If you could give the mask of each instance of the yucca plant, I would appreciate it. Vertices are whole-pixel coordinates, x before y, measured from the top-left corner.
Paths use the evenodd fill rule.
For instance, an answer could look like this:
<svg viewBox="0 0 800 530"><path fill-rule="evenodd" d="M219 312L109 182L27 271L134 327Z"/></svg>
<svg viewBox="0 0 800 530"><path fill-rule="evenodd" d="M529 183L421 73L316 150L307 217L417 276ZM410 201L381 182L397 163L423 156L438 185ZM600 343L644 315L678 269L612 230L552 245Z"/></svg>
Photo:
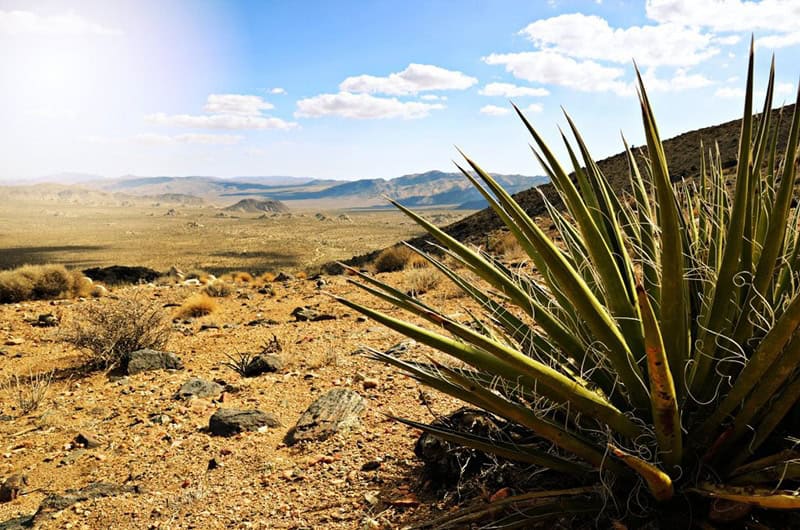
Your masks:
<svg viewBox="0 0 800 530"><path fill-rule="evenodd" d="M417 298L356 270L354 284L429 324L419 325L342 298L338 301L383 324L460 361L451 366L434 360L414 362L371 350L371 356L405 371L419 381L527 430L528 439L491 439L401 419L404 423L453 442L541 468L564 477L570 489L528 492L490 507L491 514L509 508L501 527L526 527L535 519L568 513L599 512L609 519L632 522L679 512L696 521L723 510L746 515L750 506L771 509L800 509L800 449L796 449L788 419L800 396L800 235L797 210L792 204L797 166L800 114L796 105L785 146L778 140L779 120L773 113L774 60L761 115L753 117L753 49L751 45L735 182L723 169L718 150L699 147L701 162L697 178L673 183L646 90L637 69L638 92L648 149L638 155L625 145L630 171L630 192L615 191L593 160L572 119L566 117L575 142L562 135L574 174L570 175L523 113L514 107L533 139L532 150L563 201L563 210L544 200L558 237L549 237L493 178L469 157L459 169L480 191L533 262L535 273L507 269L499 260L462 243L400 204L392 203L421 226L436 240L434 253L415 249L473 299L482 310L470 323L456 321ZM442 523L441 527L465 527L487 514L479 507ZM477 285L452 266L454 261L486 283Z"/></svg>

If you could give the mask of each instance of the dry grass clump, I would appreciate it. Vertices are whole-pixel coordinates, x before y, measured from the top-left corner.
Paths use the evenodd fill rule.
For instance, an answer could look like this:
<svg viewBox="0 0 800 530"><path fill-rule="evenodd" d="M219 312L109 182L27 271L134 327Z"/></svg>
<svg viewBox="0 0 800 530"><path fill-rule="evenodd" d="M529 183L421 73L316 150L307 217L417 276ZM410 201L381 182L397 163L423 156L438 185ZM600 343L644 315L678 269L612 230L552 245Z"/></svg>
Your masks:
<svg viewBox="0 0 800 530"><path fill-rule="evenodd" d="M189 297L178 309L178 316L185 318L193 318L205 316L214 312L218 309L219 305L216 300L204 293L198 293Z"/></svg>
<svg viewBox="0 0 800 530"><path fill-rule="evenodd" d="M525 256L525 254L519 242L512 232L508 231L503 231L495 237L490 240L489 249L492 254L502 256L508 259L516 259Z"/></svg>
<svg viewBox="0 0 800 530"><path fill-rule="evenodd" d="M403 270L406 266L409 260L414 253L407 247L403 245L397 245L383 250L375 259L373 263L376 272L393 272Z"/></svg>
<svg viewBox="0 0 800 530"><path fill-rule="evenodd" d="M242 271L234 271L222 276L222 279L236 283L250 283L254 281L254 277L250 273Z"/></svg>
<svg viewBox="0 0 800 530"><path fill-rule="evenodd" d="M87 354L87 366L97 369L110 369L119 366L128 354L144 348L163 349L166 345L172 329L161 307L152 302L135 298L115 300L103 305L100 309L96 306L82 308L74 314L66 335L66 340Z"/></svg>
<svg viewBox="0 0 800 530"><path fill-rule="evenodd" d="M413 296L421 295L436 288L441 283L441 275L434 268L426 268L422 269L414 269L407 274L405 278L405 282L408 292Z"/></svg>
<svg viewBox="0 0 800 530"><path fill-rule="evenodd" d="M274 281L275 277L275 274L270 272L265 272L258 277L259 281L266 283L270 283Z"/></svg>
<svg viewBox="0 0 800 530"><path fill-rule="evenodd" d="M92 282L78 271L68 271L63 265L26 265L16 269L0 272L0 303L13 303L28 300L49 299L67 297L89 296L92 289Z"/></svg>
<svg viewBox="0 0 800 530"><path fill-rule="evenodd" d="M295 274L295 278L299 280L304 280L308 278L308 274L304 271L300 271Z"/></svg>
<svg viewBox="0 0 800 530"><path fill-rule="evenodd" d="M27 378L22 378L15 374L4 383L0 385L0 389L6 394L9 403L13 403L14 408L18 411L20 416L24 416L33 412L38 409L48 396L53 377L53 371L39 374L29 374Z"/></svg>
<svg viewBox="0 0 800 530"><path fill-rule="evenodd" d="M207 294L208 296L220 298L229 296L233 293L233 289L228 283L218 280L207 284L203 290L203 293Z"/></svg>

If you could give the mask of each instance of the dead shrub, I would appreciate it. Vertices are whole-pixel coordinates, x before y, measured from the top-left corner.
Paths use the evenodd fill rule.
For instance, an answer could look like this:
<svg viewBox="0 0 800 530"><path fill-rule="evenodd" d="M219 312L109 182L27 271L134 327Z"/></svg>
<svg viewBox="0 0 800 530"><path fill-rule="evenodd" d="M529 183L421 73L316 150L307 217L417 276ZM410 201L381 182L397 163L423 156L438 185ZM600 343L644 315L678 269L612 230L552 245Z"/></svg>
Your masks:
<svg viewBox="0 0 800 530"><path fill-rule="evenodd" d="M308 278L308 274L304 271L300 271L295 274L295 278L299 280L304 280Z"/></svg>
<svg viewBox="0 0 800 530"><path fill-rule="evenodd" d="M28 300L50 299L68 297L87 296L91 293L92 282L79 271L70 271L61 265L26 265L16 269L0 272L0 303L13 303Z"/></svg>
<svg viewBox="0 0 800 530"><path fill-rule="evenodd" d="M48 396L53 377L53 371L39 374L30 373L27 378L22 378L15 374L0 387L8 397L8 402L13 403L14 408L18 411L20 416L24 416L33 412L38 409Z"/></svg>
<svg viewBox="0 0 800 530"><path fill-rule="evenodd" d="M87 354L86 365L96 369L111 369L119 366L130 353L145 348L162 349L166 346L172 329L162 309L158 304L136 298L125 298L111 301L101 307L84 307L76 311L67 330L65 340Z"/></svg>
<svg viewBox="0 0 800 530"><path fill-rule="evenodd" d="M413 253L409 248L403 245L397 245L383 250L375 259L373 263L376 272L393 272L403 270Z"/></svg>
<svg viewBox="0 0 800 530"><path fill-rule="evenodd" d="M275 274L274 274L270 272L265 272L258 277L260 281L265 283L269 283L273 282L275 278Z"/></svg>
<svg viewBox="0 0 800 530"><path fill-rule="evenodd" d="M502 256L508 260L517 261L526 258L527 256L513 233L509 232L503 232L490 241L490 250L492 254Z"/></svg>
<svg viewBox="0 0 800 530"><path fill-rule="evenodd" d="M185 318L193 318L205 316L215 312L218 308L218 302L206 294L204 293L198 293L189 297L178 309L178 316Z"/></svg>
<svg viewBox="0 0 800 530"><path fill-rule="evenodd" d="M409 272L406 276L405 283L409 292L413 296L423 294L436 288L441 281L441 277L438 271L432 268L416 269Z"/></svg>
<svg viewBox="0 0 800 530"><path fill-rule="evenodd" d="M218 298L230 296L233 292L233 288L225 282L220 280L217 280L206 285L202 292L209 296Z"/></svg>

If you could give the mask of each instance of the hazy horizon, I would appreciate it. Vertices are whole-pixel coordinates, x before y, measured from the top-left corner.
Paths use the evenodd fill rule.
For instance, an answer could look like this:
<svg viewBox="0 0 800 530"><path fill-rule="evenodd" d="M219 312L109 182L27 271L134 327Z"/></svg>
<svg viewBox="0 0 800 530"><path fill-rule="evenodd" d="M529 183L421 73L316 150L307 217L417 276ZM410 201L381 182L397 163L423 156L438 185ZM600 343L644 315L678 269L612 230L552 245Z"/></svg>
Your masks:
<svg viewBox="0 0 800 530"><path fill-rule="evenodd" d="M776 104L793 100L800 63L799 3L784 0L696 2L688 0L606 1L470 1L453 10L446 2L318 2L290 3L124 0L111 3L95 0L70 2L0 0L0 45L6 52L0 60L1 133L0 184L68 172L94 174L109 178L124 176L287 176L322 179L389 178L432 170L453 172L454 143L495 173L541 175L526 145L530 139L508 103L513 99L557 146L562 104L578 123L596 159L621 151L620 129L633 144L641 143L640 116L633 86L632 57L642 70L664 138L740 117L748 41L752 31L757 43L757 87L763 87L772 50L778 50Z"/></svg>

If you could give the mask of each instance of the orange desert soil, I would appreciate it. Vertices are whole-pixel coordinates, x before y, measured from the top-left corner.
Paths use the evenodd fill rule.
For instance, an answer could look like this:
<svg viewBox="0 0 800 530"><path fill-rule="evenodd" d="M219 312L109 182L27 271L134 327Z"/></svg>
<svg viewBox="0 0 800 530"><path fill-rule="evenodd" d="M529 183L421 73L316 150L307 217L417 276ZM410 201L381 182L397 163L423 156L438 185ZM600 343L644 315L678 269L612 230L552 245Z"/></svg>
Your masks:
<svg viewBox="0 0 800 530"><path fill-rule="evenodd" d="M387 418L387 413L426 422L457 407L456 401L432 392L431 411L421 403L420 384L356 352L361 345L384 350L404 338L372 321L359 321L357 314L326 296L311 280L296 280L273 284L275 297L258 294L259 284L239 285L231 297L220 299L221 309L174 332L166 349L181 356L185 370L147 372L114 380L101 371L87 374L68 370L81 365L83 354L61 339L77 307L101 311L110 298L49 302L30 302L0 306L0 380L55 370L58 374L43 405L27 416L18 417L8 393L0 391L0 465L0 481L13 474L28 475L27 494L0 506L0 521L34 513L46 495L101 482L138 487L141 492L83 502L36 520L40 528L107 529L148 528L273 528L277 529L330 528L397 528L439 512L436 499L423 490L422 466L412 452L419 433ZM368 400L361 427L326 440L287 447L283 439L305 409L323 393L338 386L353 389ZM207 433L209 418L220 407L257 409L276 415L283 426L224 438ZM255 352L275 333L289 366L282 372L244 379L224 365L226 353ZM222 404L205 398L178 402L173 395L189 377L223 380L241 390L223 395ZM115 289L110 297L146 297L160 304L180 303L200 287L151 285ZM327 291L399 313L374 300L339 277L328 278ZM318 322L295 322L290 312L298 306L315 306L338 319ZM441 290L423 296L429 303L440 304L453 314L459 314L466 299L451 297ZM50 311L61 318L61 327L35 328L27 320ZM102 442L99 448L81 449L72 442L79 433L94 435ZM279 324L250 327L245 324L257 318L273 319ZM403 284L403 272L381 275L394 284ZM430 352L417 345L407 354L411 359ZM377 388L366 388L363 378L377 378ZM199 331L201 325L214 322L221 328ZM362 471L363 464L380 462L376 470ZM212 458L220 466L209 470Z"/></svg>

